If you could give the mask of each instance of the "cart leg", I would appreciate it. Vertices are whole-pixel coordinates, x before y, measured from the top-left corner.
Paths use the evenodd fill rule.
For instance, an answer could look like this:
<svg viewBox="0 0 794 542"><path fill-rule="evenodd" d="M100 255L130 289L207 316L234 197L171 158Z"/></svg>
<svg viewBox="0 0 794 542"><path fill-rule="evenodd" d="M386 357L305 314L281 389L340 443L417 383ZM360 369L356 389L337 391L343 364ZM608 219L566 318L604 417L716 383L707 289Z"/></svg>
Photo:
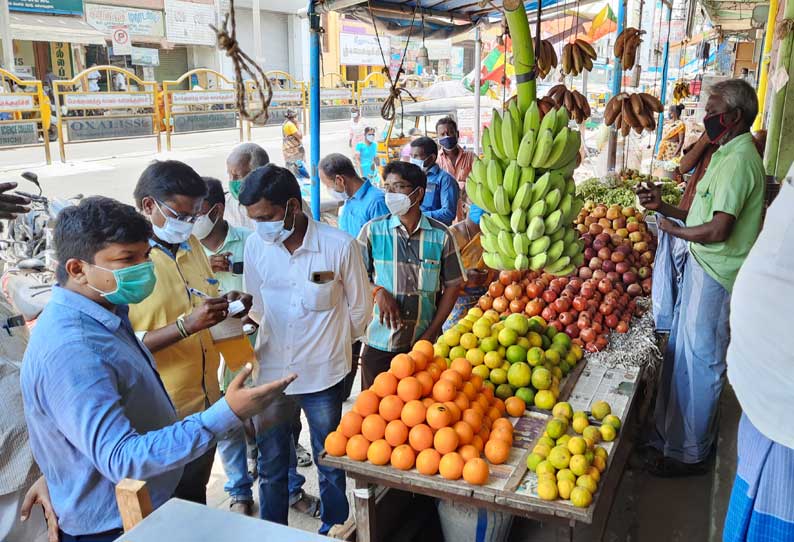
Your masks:
<svg viewBox="0 0 794 542"><path fill-rule="evenodd" d="M371 542L376 540L376 485L354 479L354 491L356 518L356 538L357 542Z"/></svg>
<svg viewBox="0 0 794 542"><path fill-rule="evenodd" d="M575 523L572 519L566 524L557 524L555 540L565 542L573 542L574 536L574 531Z"/></svg>

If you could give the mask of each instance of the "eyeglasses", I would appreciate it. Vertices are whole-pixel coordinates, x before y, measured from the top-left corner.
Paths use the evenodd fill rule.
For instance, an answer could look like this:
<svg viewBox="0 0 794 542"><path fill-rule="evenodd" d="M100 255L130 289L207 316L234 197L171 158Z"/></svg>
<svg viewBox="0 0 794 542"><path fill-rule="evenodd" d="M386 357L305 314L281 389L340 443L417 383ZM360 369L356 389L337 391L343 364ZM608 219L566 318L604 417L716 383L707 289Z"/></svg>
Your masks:
<svg viewBox="0 0 794 542"><path fill-rule="evenodd" d="M202 216L200 212L192 214L183 214L179 213L173 209L164 202L155 200L156 203L161 213L164 214L162 207L166 207L164 208L173 216L169 217L180 221L192 224L196 222L199 217Z"/></svg>
<svg viewBox="0 0 794 542"><path fill-rule="evenodd" d="M406 183L394 183L392 184L384 184L383 187L387 192L396 192L413 191L414 187L410 184Z"/></svg>

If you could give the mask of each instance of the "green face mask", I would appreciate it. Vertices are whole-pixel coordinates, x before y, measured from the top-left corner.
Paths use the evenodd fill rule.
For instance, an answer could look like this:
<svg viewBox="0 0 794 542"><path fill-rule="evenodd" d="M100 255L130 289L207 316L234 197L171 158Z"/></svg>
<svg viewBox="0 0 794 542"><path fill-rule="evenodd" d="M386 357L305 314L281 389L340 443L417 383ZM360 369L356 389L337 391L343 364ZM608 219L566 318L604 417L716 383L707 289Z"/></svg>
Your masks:
<svg viewBox="0 0 794 542"><path fill-rule="evenodd" d="M156 283L156 279L153 262L149 261L121 269L111 270L92 264L88 264L113 274L116 284L116 289L111 292L105 292L87 284L90 288L98 292L109 302L115 305L126 305L139 303L148 297L152 292Z"/></svg>
<svg viewBox="0 0 794 542"><path fill-rule="evenodd" d="M233 180L229 181L229 189L231 194L235 200L239 200L239 195L242 189L243 181L238 179L239 180Z"/></svg>

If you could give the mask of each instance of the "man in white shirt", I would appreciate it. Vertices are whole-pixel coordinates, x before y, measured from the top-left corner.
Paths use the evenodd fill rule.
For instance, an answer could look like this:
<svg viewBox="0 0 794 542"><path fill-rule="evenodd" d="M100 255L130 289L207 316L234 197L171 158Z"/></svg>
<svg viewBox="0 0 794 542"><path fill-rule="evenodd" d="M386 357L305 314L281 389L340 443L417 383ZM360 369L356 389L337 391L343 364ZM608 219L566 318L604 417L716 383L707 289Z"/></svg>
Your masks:
<svg viewBox="0 0 794 542"><path fill-rule="evenodd" d="M255 169L271 162L267 153L260 145L253 143L241 143L233 148L226 161L227 171L229 182L229 191L226 195L225 208L225 218L228 223L235 227L254 229L254 223L248 216L244 207L239 201L239 195L243 187L243 181L248 174Z"/></svg>
<svg viewBox="0 0 794 542"><path fill-rule="evenodd" d="M286 525L288 508L287 474L289 461L290 415L299 405L308 419L315 463L324 446L325 437L340 423L345 375L351 370L353 338L364 334L372 309L371 289L360 251L355 240L342 231L311 219L301 210L301 193L296 178L286 169L270 164L250 173L239 196L255 226L255 233L246 242L244 279L246 290L255 297L250 316L261 323L257 348L259 367L258 381L270 380L273 376L294 372L300 374L299 384L288 387L281 401L256 418L260 479L260 517ZM343 471L318 465L322 509L320 534L327 534L331 527L346 520L349 512Z"/></svg>

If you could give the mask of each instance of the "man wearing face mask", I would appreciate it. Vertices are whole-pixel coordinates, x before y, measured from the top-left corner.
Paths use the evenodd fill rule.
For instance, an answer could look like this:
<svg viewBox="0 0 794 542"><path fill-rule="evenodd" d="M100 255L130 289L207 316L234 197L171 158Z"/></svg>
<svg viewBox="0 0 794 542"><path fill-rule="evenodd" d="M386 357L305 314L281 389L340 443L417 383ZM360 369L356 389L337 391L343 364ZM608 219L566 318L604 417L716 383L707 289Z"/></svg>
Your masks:
<svg viewBox="0 0 794 542"><path fill-rule="evenodd" d="M450 117L444 117L437 122L436 130L441 150L437 162L440 167L455 178L458 183L460 193L457 216L459 221L466 217L467 209L465 204L468 203L465 193L465 183L471 171L476 155L471 151L464 150L458 143L459 134L456 122Z"/></svg>
<svg viewBox="0 0 794 542"><path fill-rule="evenodd" d="M384 171L386 192L385 201L391 214L370 221L363 228L358 238L373 289L373 295L376 306L368 330L361 358L362 372L362 389L369 388L377 375L389 369L394 354L408 352L416 341L424 339L434 342L453 307L464 281L465 273L453 235L443 223L422 213L419 205L425 198L426 176L418 166L397 160L387 165Z"/></svg>
<svg viewBox="0 0 794 542"><path fill-rule="evenodd" d="M754 89L743 80L734 79L715 84L707 103L704 123L709 139L719 147L714 153L704 176L698 184L692 204L688 212L662 202L660 187L643 186L638 191L640 203L647 208L658 212L658 226L661 231L688 243L688 250L682 270L681 288L676 301L655 412L655 425L646 464L651 472L663 476L684 476L704 473L716 444L718 406L725 375L725 358L729 340L729 304L734 281L760 230L765 193L765 174L762 161L749 131L759 109ZM684 226L675 224L664 216L684 222Z"/></svg>
<svg viewBox="0 0 794 542"><path fill-rule="evenodd" d="M250 317L260 322L257 355L260 367L259 380L294 371L301 374L300 385L287 388L281 401L254 419L259 450L260 494L260 517L286 525L288 514L288 470L290 462L290 419L298 407L302 408L308 420L312 449L319 474L322 525L319 533L326 534L333 525L343 523L349 514L344 472L317 463L326 436L339 425L346 376L351 371L353 339L363 335L372 307L366 272L355 240L340 230L313 220L301 211L301 192L295 177L286 169L270 164L251 173L239 198L256 224L256 233L246 241L244 279L247 290L255 294Z"/></svg>
<svg viewBox="0 0 794 542"><path fill-rule="evenodd" d="M121 518L116 504L115 484L125 478L145 480L155 509L173 496L186 465L214 447L215 441L264 408L295 379L295 374L256 388L245 388L242 383L251 372L250 365L230 384L225 398L208 408L182 418L164 388L155 359L135 335L128 317L128 304L141 302L151 295L160 279L150 258L152 225L132 207L104 197L90 197L60 212L54 233L58 265L52 298L38 320L23 360L21 382L32 451L47 479L56 513L60 516L60 542L111 542L123 534Z"/></svg>
<svg viewBox="0 0 794 542"><path fill-rule="evenodd" d="M252 296L236 291L226 292L220 297L217 283L201 244L192 234L195 222L201 215L200 211L207 189L204 181L189 165L176 161L155 161L143 171L134 190L136 205L152 224L151 257L158 281L151 295L130 307L130 319L136 332L155 357L160 374L180 418L205 410L221 397L217 377L220 359L208 329L228 317L229 302L239 299L249 309ZM176 493L180 498L201 503L206 503L206 488L215 454L213 448L188 464ZM245 311L234 316L244 317Z"/></svg>
<svg viewBox="0 0 794 542"><path fill-rule="evenodd" d="M353 107L351 110L351 118L349 136L349 147L354 150L358 144L364 140L364 134L365 126L362 120L359 108Z"/></svg>
<svg viewBox="0 0 794 542"><path fill-rule="evenodd" d="M354 151L354 160L357 162L361 176L373 182L377 180L378 176L376 168L377 156L377 147L375 129L368 126L365 130L365 140L357 144Z"/></svg>
<svg viewBox="0 0 794 542"><path fill-rule="evenodd" d="M269 157L266 151L260 146L254 143L241 143L234 148L227 158L226 165L229 182L229 190L225 200L225 219L233 226L246 228L253 231L254 223L249 219L245 209L239 202L239 195L242 189L244 178L253 170L269 163Z"/></svg>
<svg viewBox="0 0 794 542"><path fill-rule="evenodd" d="M411 163L421 168L425 174L427 183L425 194L421 204L421 211L428 217L439 221L448 226L452 224L457 214L458 209L459 191L458 183L453 176L441 169L436 162L438 154L438 146L431 138L422 137L411 143Z"/></svg>

